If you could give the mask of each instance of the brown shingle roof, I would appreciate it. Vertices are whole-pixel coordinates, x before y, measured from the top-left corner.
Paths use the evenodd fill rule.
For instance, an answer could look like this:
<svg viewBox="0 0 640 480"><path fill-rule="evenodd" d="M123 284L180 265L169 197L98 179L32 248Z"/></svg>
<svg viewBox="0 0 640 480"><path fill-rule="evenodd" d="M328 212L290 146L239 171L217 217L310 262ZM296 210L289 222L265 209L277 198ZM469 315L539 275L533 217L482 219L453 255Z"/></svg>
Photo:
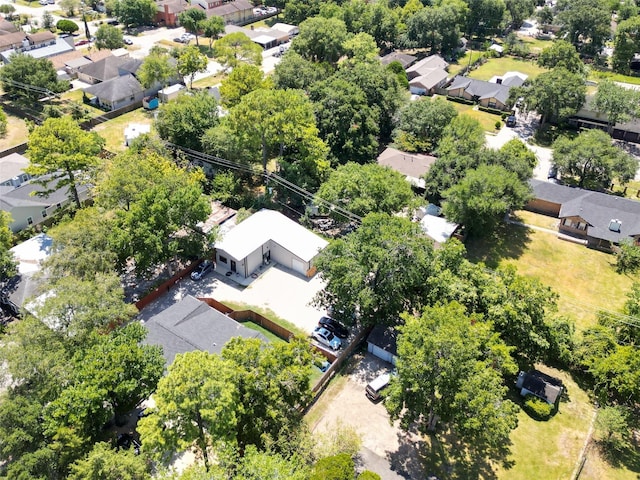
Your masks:
<svg viewBox="0 0 640 480"><path fill-rule="evenodd" d="M29 39L30 43L35 44L52 40L56 38L54 34L49 31L44 31L35 33L32 34L28 34L27 37Z"/></svg>
<svg viewBox="0 0 640 480"><path fill-rule="evenodd" d="M3 32L9 33L18 32L19 30L13 23L8 21L5 19L0 19L0 31Z"/></svg>
<svg viewBox="0 0 640 480"><path fill-rule="evenodd" d="M26 34L23 32L15 32L11 33L0 35L0 50L6 50L11 48L18 47L22 46L22 41L26 38Z"/></svg>

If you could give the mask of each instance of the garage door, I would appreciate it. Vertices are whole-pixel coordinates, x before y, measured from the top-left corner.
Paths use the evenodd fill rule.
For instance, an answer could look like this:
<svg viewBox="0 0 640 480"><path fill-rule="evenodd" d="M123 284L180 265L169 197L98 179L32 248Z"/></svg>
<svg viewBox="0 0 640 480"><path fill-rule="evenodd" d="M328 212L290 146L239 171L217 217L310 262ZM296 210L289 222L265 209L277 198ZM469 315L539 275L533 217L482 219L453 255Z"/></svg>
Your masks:
<svg viewBox="0 0 640 480"><path fill-rule="evenodd" d="M390 363L394 363L394 357L391 353L384 350L368 342L368 351L377 357L385 361Z"/></svg>
<svg viewBox="0 0 640 480"><path fill-rule="evenodd" d="M293 258L292 261L292 269L295 271L304 275L306 275L306 263L302 262L295 258Z"/></svg>

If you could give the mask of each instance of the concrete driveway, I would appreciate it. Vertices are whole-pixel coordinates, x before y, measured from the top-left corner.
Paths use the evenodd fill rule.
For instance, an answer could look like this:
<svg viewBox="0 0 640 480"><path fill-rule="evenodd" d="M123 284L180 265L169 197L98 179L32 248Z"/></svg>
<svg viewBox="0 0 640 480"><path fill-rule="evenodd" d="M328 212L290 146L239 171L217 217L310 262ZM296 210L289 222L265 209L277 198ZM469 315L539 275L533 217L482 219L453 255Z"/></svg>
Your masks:
<svg viewBox="0 0 640 480"><path fill-rule="evenodd" d="M148 306L139 314L139 318L146 320L181 299L186 295L191 295L195 297L210 297L222 302L229 301L238 302L271 310L278 316L294 324L304 331L310 334L321 316L326 314L325 310L313 308L309 303L315 294L323 287L323 283L317 275L310 279L304 277L277 265L272 265L259 277L246 287L240 285L229 278L215 272L208 275L200 281L193 281L187 276L177 284L165 295Z"/></svg>
<svg viewBox="0 0 640 480"><path fill-rule="evenodd" d="M315 425L309 425L314 433L326 432L339 424L352 427L360 436L362 440L360 455L361 470L368 469L380 475L383 480L419 479L425 478L421 451L424 447L424 442L419 435L402 431L399 427L399 422L391 423L387 411L382 403L373 404L365 395L366 384L380 374L391 370L391 365L367 353L356 358L354 366L348 373L348 380L340 390L324 397L331 399L328 404L324 403L325 412Z"/></svg>

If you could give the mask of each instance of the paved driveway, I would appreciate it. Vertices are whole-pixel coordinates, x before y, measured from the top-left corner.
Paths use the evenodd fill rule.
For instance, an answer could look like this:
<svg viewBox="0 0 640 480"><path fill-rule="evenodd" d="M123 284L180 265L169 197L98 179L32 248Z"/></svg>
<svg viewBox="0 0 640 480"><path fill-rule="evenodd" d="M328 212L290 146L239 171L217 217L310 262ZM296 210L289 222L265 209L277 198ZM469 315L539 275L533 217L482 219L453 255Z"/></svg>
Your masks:
<svg viewBox="0 0 640 480"><path fill-rule="evenodd" d="M402 432L397 423L391 424L383 403L374 404L365 395L366 384L382 373L390 370L392 366L368 353L359 359L349 373L347 382L335 395L326 397L331 399L325 413L316 424L310 426L313 432L319 433L329 430L338 423L350 426L361 436L362 444L360 455L362 469L368 469L380 475L383 480L419 479L425 478L422 466L422 457L421 452L425 444L417 434Z"/></svg>
<svg viewBox="0 0 640 480"><path fill-rule="evenodd" d="M165 295L148 306L140 313L139 317L145 320L181 299L186 295L191 295L197 297L210 297L222 302L227 301L241 302L251 306L257 306L272 310L278 316L294 324L309 334L317 324L320 317L325 314L324 310L314 308L308 304L318 290L323 289L323 284L317 275L310 279L303 277L277 265L273 265L247 287L241 286L229 278L214 272L198 282L186 277L177 284Z"/></svg>

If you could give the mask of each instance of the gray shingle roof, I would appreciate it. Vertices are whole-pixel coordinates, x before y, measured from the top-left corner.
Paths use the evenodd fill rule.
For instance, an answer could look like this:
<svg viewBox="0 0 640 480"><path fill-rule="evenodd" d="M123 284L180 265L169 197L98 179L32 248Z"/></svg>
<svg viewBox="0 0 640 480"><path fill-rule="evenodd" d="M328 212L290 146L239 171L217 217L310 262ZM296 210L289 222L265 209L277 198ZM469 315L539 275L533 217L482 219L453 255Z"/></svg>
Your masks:
<svg viewBox="0 0 640 480"><path fill-rule="evenodd" d="M84 92L88 93L97 97L104 102L116 102L128 96L131 96L143 90L142 86L134 76L130 74L126 74L91 86L84 89Z"/></svg>
<svg viewBox="0 0 640 480"><path fill-rule="evenodd" d="M608 194L555 184L538 180L529 180L536 198L562 205L558 216L561 218L577 216L585 220L589 225L587 234L591 237L617 243L632 236L640 235L640 202ZM620 232L610 230L609 226L612 219L620 220L621 224Z"/></svg>
<svg viewBox="0 0 640 480"><path fill-rule="evenodd" d="M220 353L224 345L233 337L255 338L268 342L267 338L259 332L250 329L212 308L205 303L191 296L186 297L149 319L145 324L149 333L145 341L147 344L162 346L167 364L171 364L177 354L197 350L207 351L211 353Z"/></svg>
<svg viewBox="0 0 640 480"><path fill-rule="evenodd" d="M455 76L451 85L446 89L449 91L463 88L468 93L481 99L492 98L496 99L505 104L509 97L510 87L505 85L459 76Z"/></svg>
<svg viewBox="0 0 640 480"><path fill-rule="evenodd" d="M119 68L131 60L128 58L124 58L112 56L109 56L93 63L79 67L77 71L90 77L103 82L119 75Z"/></svg>
<svg viewBox="0 0 640 480"><path fill-rule="evenodd" d="M398 52L394 51L380 58L380 60L383 65L387 65L394 61L400 62L405 69L412 65L417 59L417 57L411 55Z"/></svg>
<svg viewBox="0 0 640 480"><path fill-rule="evenodd" d="M379 325L376 325L367 337L367 342L372 344L394 355L397 355L397 331L392 327L387 327Z"/></svg>

